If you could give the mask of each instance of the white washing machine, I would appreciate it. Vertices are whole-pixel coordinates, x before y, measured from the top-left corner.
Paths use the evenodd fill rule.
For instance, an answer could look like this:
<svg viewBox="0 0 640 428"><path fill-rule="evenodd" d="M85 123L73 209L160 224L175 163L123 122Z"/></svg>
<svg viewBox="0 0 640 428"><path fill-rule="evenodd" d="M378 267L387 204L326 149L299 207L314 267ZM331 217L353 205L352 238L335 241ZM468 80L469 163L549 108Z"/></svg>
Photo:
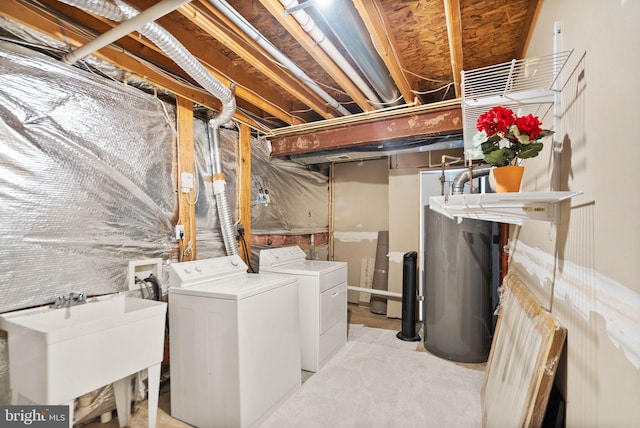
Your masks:
<svg viewBox="0 0 640 428"><path fill-rule="evenodd" d="M260 273L273 272L298 278L300 326L301 366L303 370L317 372L347 341L347 262L306 260L306 255L302 249L296 246L260 250Z"/></svg>
<svg viewBox="0 0 640 428"><path fill-rule="evenodd" d="M247 427L259 425L301 386L301 374L298 317L298 290L296 277L273 274L248 274L246 265L238 255L171 264L170 269L169 306L170 338L171 416L198 427Z"/></svg>

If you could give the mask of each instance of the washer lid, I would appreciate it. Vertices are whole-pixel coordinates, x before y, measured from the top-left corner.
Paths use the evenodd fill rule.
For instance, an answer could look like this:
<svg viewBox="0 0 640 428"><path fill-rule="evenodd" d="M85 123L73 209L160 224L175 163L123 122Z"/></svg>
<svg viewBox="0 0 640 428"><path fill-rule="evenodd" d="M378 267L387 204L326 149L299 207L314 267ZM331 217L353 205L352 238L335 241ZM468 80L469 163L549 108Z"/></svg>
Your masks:
<svg viewBox="0 0 640 428"><path fill-rule="evenodd" d="M347 263L345 262L310 260L305 260L296 262L289 263L275 267L271 266L260 266L260 272L273 272L300 275L306 275L317 276L338 270L338 269L347 268Z"/></svg>
<svg viewBox="0 0 640 428"><path fill-rule="evenodd" d="M242 300L286 285L295 284L297 280L295 277L280 275L273 273L265 273L255 274L247 273L246 275L211 281L185 288L181 288L173 287L169 288L169 299L174 295L186 295L229 300Z"/></svg>

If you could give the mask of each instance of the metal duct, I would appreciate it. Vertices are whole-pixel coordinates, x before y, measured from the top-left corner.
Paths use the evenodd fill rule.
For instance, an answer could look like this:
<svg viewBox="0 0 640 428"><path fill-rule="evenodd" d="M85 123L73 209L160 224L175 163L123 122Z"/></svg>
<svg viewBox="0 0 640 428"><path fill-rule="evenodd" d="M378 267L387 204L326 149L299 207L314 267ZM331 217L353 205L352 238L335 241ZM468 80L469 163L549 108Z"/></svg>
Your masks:
<svg viewBox="0 0 640 428"><path fill-rule="evenodd" d="M212 161L211 165L213 181L213 190L216 201L216 205L225 247L226 255L238 255L238 247L235 240L235 230L229 208L227 197L225 190L226 186L225 176L222 172L220 146L220 131L218 126L212 125L213 120L210 120L207 129L210 145L210 150Z"/></svg>
<svg viewBox="0 0 640 428"><path fill-rule="evenodd" d="M455 177L452 184L452 194L463 194L464 190L464 184L474 178L482 176L488 176L493 167L490 165L477 165L470 169L466 169Z"/></svg>
<svg viewBox="0 0 640 428"><path fill-rule="evenodd" d="M351 1L336 1L327 7L318 7L314 8L323 19L336 36L345 49L351 56L365 77L382 100L389 105L399 102L399 92L394 82L391 78L384 62L377 52L366 29Z"/></svg>
<svg viewBox="0 0 640 428"><path fill-rule="evenodd" d="M379 104L380 100L360 75L344 57L316 24L312 17L302 9L294 10L293 9L300 5L297 0L280 0L280 2L286 10L292 9L291 14L305 31L314 40L316 44L326 52L341 70L345 72L353 82L368 99L373 104Z"/></svg>
<svg viewBox="0 0 640 428"><path fill-rule="evenodd" d="M290 59L281 52L225 1L221 0L209 0L209 2L217 8L222 13L236 25L244 31L246 35L256 42L286 68L290 71L304 84L324 100L332 107L338 111L343 115L350 115L351 113L327 93Z"/></svg>

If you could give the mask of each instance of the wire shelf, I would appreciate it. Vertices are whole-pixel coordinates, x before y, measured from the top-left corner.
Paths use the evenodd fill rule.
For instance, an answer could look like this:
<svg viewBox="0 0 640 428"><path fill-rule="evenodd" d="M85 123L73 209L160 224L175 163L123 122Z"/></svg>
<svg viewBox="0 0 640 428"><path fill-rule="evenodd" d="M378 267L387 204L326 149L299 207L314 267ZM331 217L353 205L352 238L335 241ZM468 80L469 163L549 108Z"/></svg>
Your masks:
<svg viewBox="0 0 640 428"><path fill-rule="evenodd" d="M461 86L463 95L462 104L464 146L466 160L482 159L482 153L473 148L473 137L477 132L476 123L479 116L491 108L499 105L510 108L520 115L531 114L544 117L544 113L553 105L554 100L555 84L572 51L567 51L540 57L522 59L462 72Z"/></svg>

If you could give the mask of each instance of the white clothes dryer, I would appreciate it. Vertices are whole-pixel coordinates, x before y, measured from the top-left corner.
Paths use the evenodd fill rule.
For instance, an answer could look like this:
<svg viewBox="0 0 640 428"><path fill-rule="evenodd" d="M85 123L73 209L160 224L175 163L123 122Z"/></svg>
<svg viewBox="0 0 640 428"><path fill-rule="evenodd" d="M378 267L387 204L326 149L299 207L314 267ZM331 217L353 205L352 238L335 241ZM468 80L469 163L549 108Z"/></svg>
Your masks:
<svg viewBox="0 0 640 428"><path fill-rule="evenodd" d="M303 370L317 372L347 341L347 262L307 260L305 253L298 245L260 250L260 273L271 272L298 278L301 356L301 366Z"/></svg>
<svg viewBox="0 0 640 428"><path fill-rule="evenodd" d="M171 416L197 427L247 427L259 425L301 386L297 281L295 277L275 274L248 274L246 265L238 255L171 264L170 269L169 308L170 331Z"/></svg>

